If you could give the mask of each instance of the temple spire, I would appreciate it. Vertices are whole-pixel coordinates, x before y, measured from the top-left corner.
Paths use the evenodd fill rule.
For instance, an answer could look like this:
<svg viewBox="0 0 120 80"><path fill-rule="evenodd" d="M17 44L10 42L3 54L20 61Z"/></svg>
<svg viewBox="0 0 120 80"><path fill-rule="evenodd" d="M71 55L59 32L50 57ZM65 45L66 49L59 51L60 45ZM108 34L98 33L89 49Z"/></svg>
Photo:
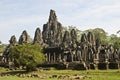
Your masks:
<svg viewBox="0 0 120 80"><path fill-rule="evenodd" d="M49 19L49 23L57 21L57 17L55 11L51 9L50 12Z"/></svg>

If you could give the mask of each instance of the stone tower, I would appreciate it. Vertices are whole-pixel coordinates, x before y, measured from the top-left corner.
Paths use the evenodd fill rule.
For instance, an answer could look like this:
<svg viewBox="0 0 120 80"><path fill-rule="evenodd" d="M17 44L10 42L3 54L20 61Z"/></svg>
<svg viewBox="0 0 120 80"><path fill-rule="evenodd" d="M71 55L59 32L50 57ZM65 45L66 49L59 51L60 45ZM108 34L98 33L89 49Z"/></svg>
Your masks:
<svg viewBox="0 0 120 80"><path fill-rule="evenodd" d="M24 30L21 35L19 39L19 43L18 41L19 44L28 43L28 36L27 31Z"/></svg>
<svg viewBox="0 0 120 80"><path fill-rule="evenodd" d="M54 10L50 10L50 14L49 19L47 23L43 25L43 33L42 31L43 39L44 43L48 44L50 47L56 47L60 45L62 41L62 27L61 22L60 24L57 20L57 17Z"/></svg>
<svg viewBox="0 0 120 80"><path fill-rule="evenodd" d="M33 39L33 44L38 43L38 44L42 44L43 42L42 38L42 34L40 28L37 28L35 32L34 41Z"/></svg>

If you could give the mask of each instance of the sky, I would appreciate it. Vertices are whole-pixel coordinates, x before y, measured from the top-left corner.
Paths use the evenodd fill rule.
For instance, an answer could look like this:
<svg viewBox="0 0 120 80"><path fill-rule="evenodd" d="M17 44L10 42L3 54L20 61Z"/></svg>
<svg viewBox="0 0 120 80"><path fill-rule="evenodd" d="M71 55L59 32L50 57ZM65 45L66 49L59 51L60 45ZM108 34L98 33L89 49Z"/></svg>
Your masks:
<svg viewBox="0 0 120 80"><path fill-rule="evenodd" d="M9 43L9 40L12 35L15 35L17 39L18 40L23 30L26 30L33 39L36 28L39 27L42 31L43 27L43 24L47 23L49 15L50 9L51 9L55 10L58 20L63 26L75 26L81 30L93 29L99 27L99 28L103 28L109 35L112 34L116 34L117 31L120 30L120 0L0 0L0 41L2 41L2 43Z"/></svg>

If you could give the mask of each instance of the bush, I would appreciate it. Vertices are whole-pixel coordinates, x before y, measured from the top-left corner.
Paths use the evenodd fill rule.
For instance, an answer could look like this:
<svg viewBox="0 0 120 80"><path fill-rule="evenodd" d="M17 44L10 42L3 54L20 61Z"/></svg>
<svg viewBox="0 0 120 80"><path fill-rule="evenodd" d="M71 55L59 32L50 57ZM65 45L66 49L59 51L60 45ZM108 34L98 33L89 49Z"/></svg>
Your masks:
<svg viewBox="0 0 120 80"><path fill-rule="evenodd" d="M30 71L34 69L38 64L42 64L45 60L45 57L43 53L42 52L42 47L41 49L40 45L36 44L33 45L29 44L22 44L20 45L14 46L11 50L9 56L14 59L14 62L15 66L19 67L20 66L25 66L27 71Z"/></svg>

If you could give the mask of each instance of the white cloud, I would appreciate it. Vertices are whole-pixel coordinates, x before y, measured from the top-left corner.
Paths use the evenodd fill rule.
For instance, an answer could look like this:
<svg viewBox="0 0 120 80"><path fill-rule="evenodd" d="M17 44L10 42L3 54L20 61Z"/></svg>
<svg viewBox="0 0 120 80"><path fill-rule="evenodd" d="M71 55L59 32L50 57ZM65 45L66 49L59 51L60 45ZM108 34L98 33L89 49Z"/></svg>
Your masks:
<svg viewBox="0 0 120 80"><path fill-rule="evenodd" d="M51 1L45 0L34 0L36 1L30 0L19 0L13 1L5 0L1 0L0 3L0 12L1 10L0 17L0 36L2 36L1 39L2 41L7 42L11 35L15 34L18 37L25 28L32 37L34 34L35 28L39 26L42 30L43 23L44 24L47 22L49 14L49 10L52 9L53 9L56 11L58 18L59 21L65 26L71 25L76 26L80 29L83 30L91 28L100 27L104 29L109 33L111 34L117 32L115 31L120 30L120 1L118 0L103 0L105 1L99 0L49 0Z"/></svg>
<svg viewBox="0 0 120 80"><path fill-rule="evenodd" d="M71 17L71 15L67 15L67 17L66 15L62 18L61 22L64 18L65 17L66 17L65 20L63 23L68 25L70 24L75 25L79 27L79 29L85 29L83 30L91 28L100 27L106 30L109 34L115 33L117 32L115 31L120 29L120 1L114 2L114 1L112 2L109 0L109 2L105 2L106 0L104 2L104 4L99 2L98 3L96 2L92 2L88 3L89 5L89 6L87 5L84 9L83 11L77 10L80 12L76 13L74 11ZM65 22L66 21L68 22Z"/></svg>
<svg viewBox="0 0 120 80"><path fill-rule="evenodd" d="M46 23L46 19L48 19L43 15L44 16L38 15L34 15L32 16L28 16L20 17L16 17L12 19L9 19L5 21L1 21L0 24L0 29L1 27L0 32L1 33L0 36L3 36L0 38L4 38L0 40L3 40L1 41L7 42L8 42L8 41L10 38L10 36L15 35L16 35L18 39L23 30L27 30L28 31L28 35L29 34L33 37L35 29L38 27L40 27L42 30L43 23Z"/></svg>

